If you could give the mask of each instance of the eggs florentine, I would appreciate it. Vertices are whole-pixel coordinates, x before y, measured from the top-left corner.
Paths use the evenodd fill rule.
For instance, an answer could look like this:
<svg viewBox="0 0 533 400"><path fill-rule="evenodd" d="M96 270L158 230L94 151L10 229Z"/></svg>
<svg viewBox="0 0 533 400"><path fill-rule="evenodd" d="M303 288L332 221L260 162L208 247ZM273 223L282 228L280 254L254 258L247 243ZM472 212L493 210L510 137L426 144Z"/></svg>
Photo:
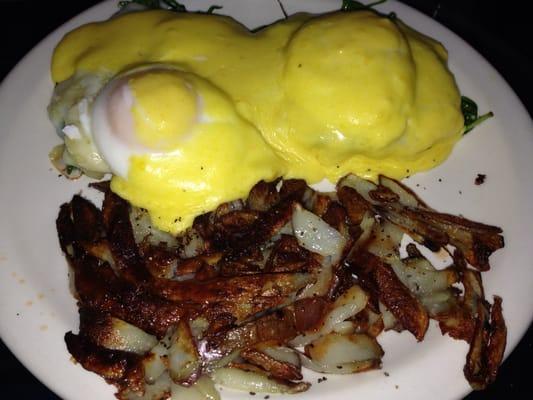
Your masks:
<svg viewBox="0 0 533 400"><path fill-rule="evenodd" d="M132 12L104 22L85 25L67 34L56 48L52 62L52 78L58 85L49 111L65 138L66 158L85 161L76 165L91 172L90 157L79 156L84 145L90 155L96 150L95 166L98 171L113 172L112 189L135 205L148 209L155 225L162 229L175 233L190 225L195 216L213 209L222 202L242 197L256 181L280 176L306 179L310 184L326 178L333 182L349 172L373 179L380 173L397 178L434 167L444 160L462 134L463 126L459 94L453 76L447 68L447 54L442 46L401 23L370 11L342 12L318 16L298 14L253 33L228 16L158 11ZM93 87L91 78L101 84L97 91Z"/></svg>

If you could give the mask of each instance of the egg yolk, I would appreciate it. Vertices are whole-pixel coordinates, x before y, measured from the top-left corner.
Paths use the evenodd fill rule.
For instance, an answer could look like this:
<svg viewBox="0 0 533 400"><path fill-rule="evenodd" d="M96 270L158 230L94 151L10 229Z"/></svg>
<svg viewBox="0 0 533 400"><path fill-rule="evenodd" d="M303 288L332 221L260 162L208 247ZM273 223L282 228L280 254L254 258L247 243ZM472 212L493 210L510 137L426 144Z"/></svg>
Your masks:
<svg viewBox="0 0 533 400"><path fill-rule="evenodd" d="M154 72L137 74L128 80L128 85L134 97L134 102L132 108L136 137L139 143L151 149L166 151L171 150L177 146L191 130L197 118L197 98L180 75L168 70L158 70Z"/></svg>

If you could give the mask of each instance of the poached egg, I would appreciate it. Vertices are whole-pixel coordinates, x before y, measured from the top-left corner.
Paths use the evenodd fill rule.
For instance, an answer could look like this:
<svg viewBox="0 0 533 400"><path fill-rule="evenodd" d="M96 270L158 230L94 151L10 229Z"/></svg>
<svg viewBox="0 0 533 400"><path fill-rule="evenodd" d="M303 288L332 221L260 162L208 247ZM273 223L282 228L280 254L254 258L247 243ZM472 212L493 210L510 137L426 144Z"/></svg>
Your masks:
<svg viewBox="0 0 533 400"><path fill-rule="evenodd" d="M119 76L109 82L95 99L91 115L93 139L113 174L111 189L123 198L135 199L135 203L148 210L153 222L162 230L176 233L191 225L194 217L215 208L221 203L246 196L250 187L262 179L272 179L285 173L284 163L265 142L255 127L240 117L228 97L205 80L193 74L162 66L153 66L135 70Z"/></svg>

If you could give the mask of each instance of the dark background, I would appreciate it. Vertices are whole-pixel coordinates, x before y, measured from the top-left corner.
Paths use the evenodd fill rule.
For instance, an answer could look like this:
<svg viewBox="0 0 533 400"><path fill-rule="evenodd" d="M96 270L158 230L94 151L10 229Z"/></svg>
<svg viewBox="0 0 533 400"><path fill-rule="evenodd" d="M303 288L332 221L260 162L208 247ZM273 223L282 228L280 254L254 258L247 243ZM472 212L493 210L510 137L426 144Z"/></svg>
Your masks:
<svg viewBox="0 0 533 400"><path fill-rule="evenodd" d="M431 16L458 34L480 52L490 63L494 65L512 87L526 106L530 114L533 115L533 32L531 14L524 8L519 8L520 2L510 3L508 7L499 2L491 2L480 0L447 1L427 0L404 0L403 2ZM97 3L95 0L59 1L0 0L0 81L22 57L46 35L76 14ZM526 399L533 398L533 391L530 380L530 368L533 357L533 330L530 326L527 334L502 367L497 381L487 391L469 394L465 400L496 399L504 398L515 399ZM26 370L0 341L0 380L2 388L2 398L58 400L58 397L51 393ZM223 5L223 0L212 3ZM438 387L434 397L439 398Z"/></svg>

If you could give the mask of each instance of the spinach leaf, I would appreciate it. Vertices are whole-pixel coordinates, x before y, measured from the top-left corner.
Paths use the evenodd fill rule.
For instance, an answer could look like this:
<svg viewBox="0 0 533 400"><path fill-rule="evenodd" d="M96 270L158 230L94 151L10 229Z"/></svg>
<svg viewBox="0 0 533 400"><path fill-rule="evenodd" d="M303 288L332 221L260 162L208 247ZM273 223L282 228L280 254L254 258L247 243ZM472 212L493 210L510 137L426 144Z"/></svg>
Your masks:
<svg viewBox="0 0 533 400"><path fill-rule="evenodd" d="M166 9L177 12L185 12L187 11L184 5L174 0L129 0L125 1L119 1L119 7L122 8L132 3L141 5L149 9Z"/></svg>
<svg viewBox="0 0 533 400"><path fill-rule="evenodd" d="M221 9L224 7L217 5L213 5L211 6L210 6L208 10L207 9L206 14L213 14L215 10Z"/></svg>
<svg viewBox="0 0 533 400"><path fill-rule="evenodd" d="M476 103L471 99L465 96L461 96L461 109L464 119L464 130L463 134L467 134L469 132L478 125L484 121L490 118L494 115L492 111L489 112L480 116L478 114L478 107Z"/></svg>
<svg viewBox="0 0 533 400"><path fill-rule="evenodd" d="M73 174L75 171L79 171L79 168L75 166L71 165L67 165L65 169L66 174L69 175Z"/></svg>
<svg viewBox="0 0 533 400"><path fill-rule="evenodd" d="M364 4L358 1L352 0L343 0L341 8L341 11L349 11L366 10L370 9L375 6L383 3L387 1L388 0L379 0L369 4Z"/></svg>
<svg viewBox="0 0 533 400"><path fill-rule="evenodd" d="M149 9L164 9L176 12L187 12L186 6L174 0L125 0L118 3L118 7L122 8L132 3L141 5ZM207 11L200 13L211 14L216 10L222 8L222 6L216 5L211 5Z"/></svg>

